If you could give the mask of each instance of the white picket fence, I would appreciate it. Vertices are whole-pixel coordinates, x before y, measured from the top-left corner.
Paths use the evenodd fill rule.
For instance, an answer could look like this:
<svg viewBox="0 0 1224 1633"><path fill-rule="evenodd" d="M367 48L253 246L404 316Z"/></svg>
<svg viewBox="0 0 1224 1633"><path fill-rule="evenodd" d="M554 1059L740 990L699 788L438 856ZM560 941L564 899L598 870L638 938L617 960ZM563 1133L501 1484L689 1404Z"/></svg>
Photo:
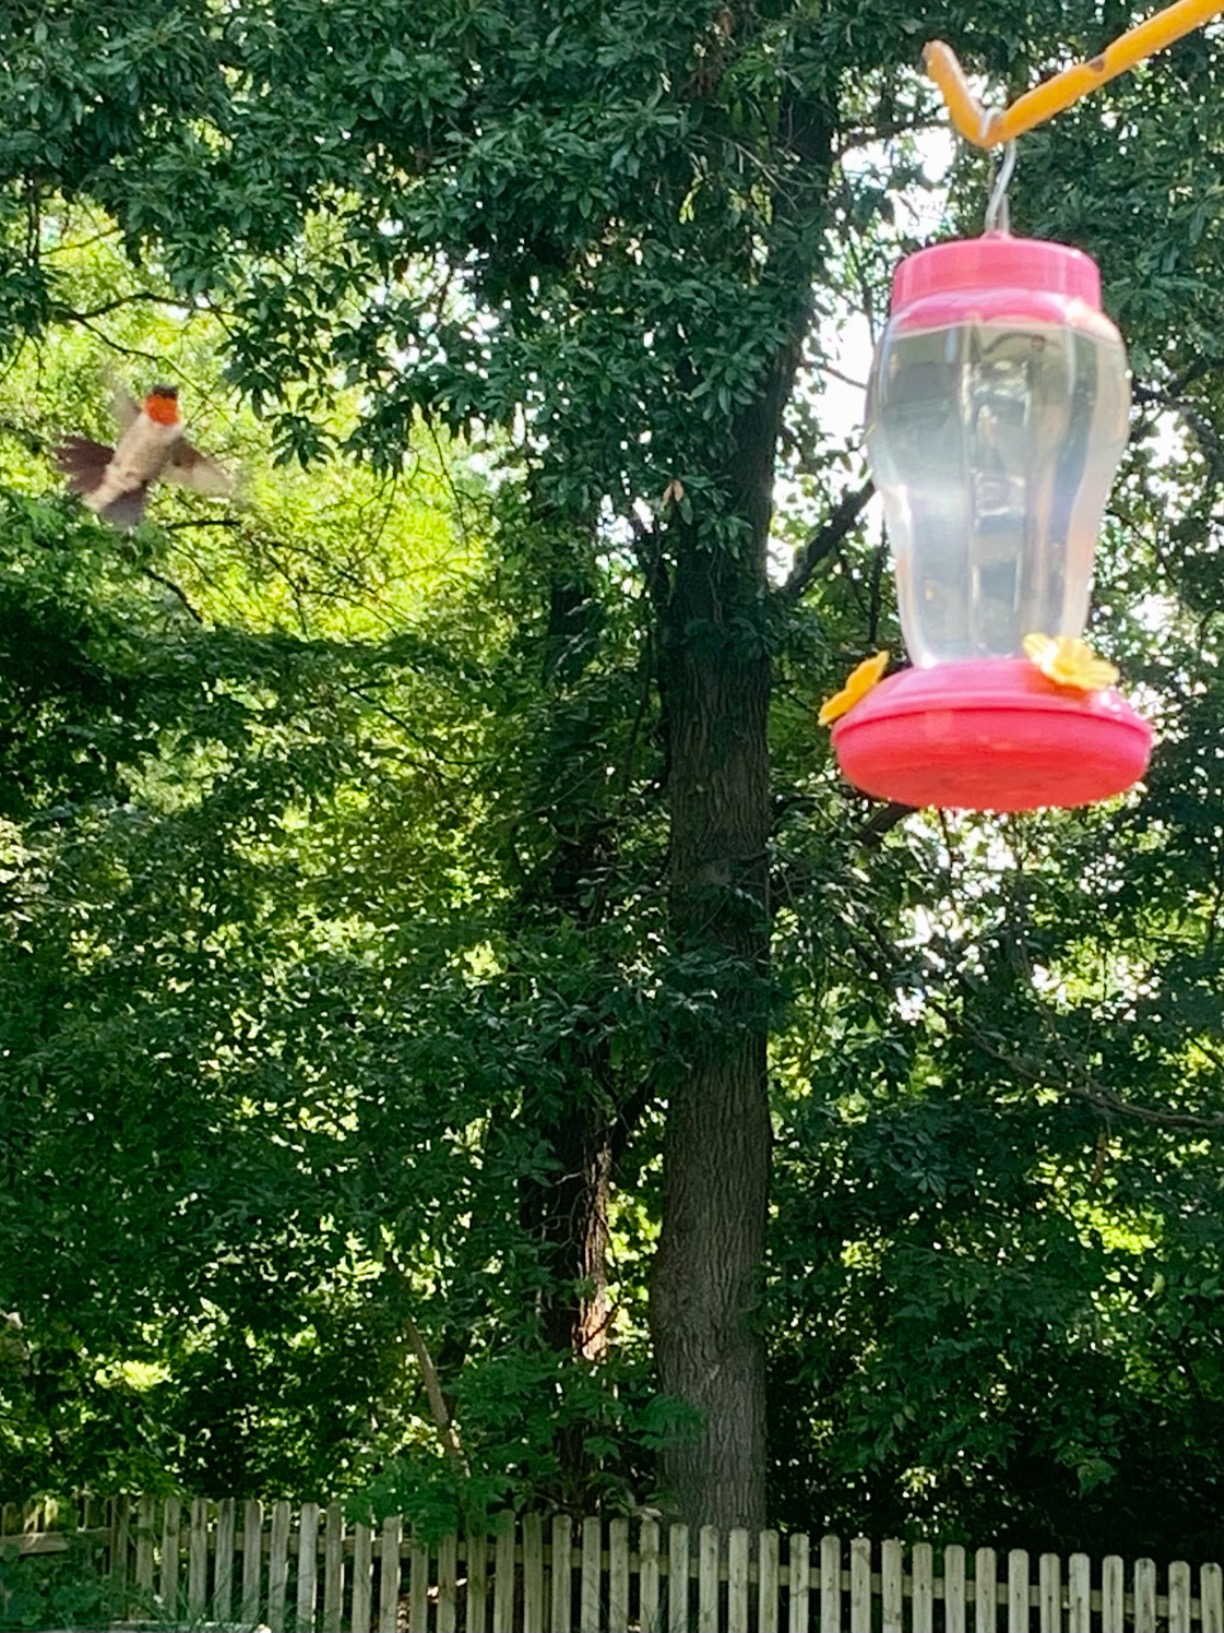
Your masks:
<svg viewBox="0 0 1224 1633"><path fill-rule="evenodd" d="M144 1498L86 1499L75 1516L9 1505L0 1512L0 1548L32 1556L66 1550L71 1529L128 1608L124 1626L245 1629L261 1626L273 1633L1224 1633L1224 1581L1219 1565L1171 1564L1162 1572L1153 1561L1044 1554L933 1546L791 1533L699 1530L642 1519L527 1515L494 1517L483 1531L426 1544L392 1516L377 1526L346 1522L342 1506Z"/></svg>

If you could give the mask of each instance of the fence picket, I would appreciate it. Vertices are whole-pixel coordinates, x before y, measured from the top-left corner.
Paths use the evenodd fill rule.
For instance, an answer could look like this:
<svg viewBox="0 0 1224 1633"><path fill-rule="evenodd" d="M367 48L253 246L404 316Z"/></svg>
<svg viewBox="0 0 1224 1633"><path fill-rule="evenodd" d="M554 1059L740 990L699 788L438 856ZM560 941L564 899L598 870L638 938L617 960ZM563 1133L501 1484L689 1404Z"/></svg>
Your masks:
<svg viewBox="0 0 1224 1633"><path fill-rule="evenodd" d="M749 1534L744 1528L733 1528L728 1534L728 1592L727 1633L748 1633L749 1577Z"/></svg>
<svg viewBox="0 0 1224 1633"><path fill-rule="evenodd" d="M1168 1633L1191 1633L1191 1602L1192 1594L1190 1565L1176 1560L1169 1565L1168 1600Z"/></svg>
<svg viewBox="0 0 1224 1633"><path fill-rule="evenodd" d="M236 1521L236 1504L233 1498L218 1501L214 1544L216 1552L214 1571L213 1618L226 1623L232 1615L234 1548Z"/></svg>
<svg viewBox="0 0 1224 1633"><path fill-rule="evenodd" d="M964 1547L959 1545L950 1545L943 1550L943 1577L944 1623L945 1633L967 1633L966 1606L966 1564Z"/></svg>
<svg viewBox="0 0 1224 1633"><path fill-rule="evenodd" d="M670 1526L669 1536L668 1610L667 1621L668 1633L689 1633L690 1567L690 1547L689 1528L681 1523Z"/></svg>
<svg viewBox="0 0 1224 1633"><path fill-rule="evenodd" d="M503 1514L498 1517L498 1528L495 1547L495 1565L493 1607L493 1633L513 1633L513 1616L515 1581L515 1520L512 1514ZM422 1619L420 1633L426 1633L426 1623Z"/></svg>
<svg viewBox="0 0 1224 1633"><path fill-rule="evenodd" d="M1059 1556L1045 1552L1039 1558L1039 1616L1041 1633L1062 1633L1061 1607L1062 1603L1061 1574L1061 1562Z"/></svg>
<svg viewBox="0 0 1224 1633"><path fill-rule="evenodd" d="M629 1620L630 1577L629 1528L627 1518L613 1518L609 1525L609 1565L607 1622L610 1627L628 1626ZM533 1626L529 1618L524 1626Z"/></svg>
<svg viewBox="0 0 1224 1633"><path fill-rule="evenodd" d="M773 1530L766 1530L760 1533L758 1544L758 1596L757 1623L758 1633L778 1633L780 1581L779 1564L779 1534Z"/></svg>
<svg viewBox="0 0 1224 1633"><path fill-rule="evenodd" d="M810 1615L810 1537L805 1533L792 1533L788 1539L787 1553L788 1565L788 1614L787 1633L809 1633Z"/></svg>
<svg viewBox="0 0 1224 1633"><path fill-rule="evenodd" d="M997 1556L995 1550L986 1548L975 1551L974 1601L975 1611L975 1633L997 1633L998 1603Z"/></svg>
<svg viewBox="0 0 1224 1633"><path fill-rule="evenodd" d="M269 1549L267 1623L272 1633L284 1633L288 1582L291 1515L290 1503L279 1499L273 1506Z"/></svg>
<svg viewBox="0 0 1224 1633"><path fill-rule="evenodd" d="M242 1600L242 1619L252 1627L261 1620L261 1582L263 1506L259 1500L248 1500L244 1506ZM339 1633L339 1619L330 1633Z"/></svg>
<svg viewBox="0 0 1224 1633"><path fill-rule="evenodd" d="M641 1525L639 1539L639 1621L645 1633L660 1633L660 1540L658 1523L652 1519L645 1519Z"/></svg>
<svg viewBox="0 0 1224 1633"><path fill-rule="evenodd" d="M1012 1549L1008 1556L1008 1633L1029 1633L1030 1620L1029 1616L1030 1600L1029 1556L1026 1550Z"/></svg>
<svg viewBox="0 0 1224 1633"><path fill-rule="evenodd" d="M130 1499L125 1495L114 1499L111 1524L110 1581L112 1589L121 1602L125 1602L128 1579L130 1538L131 1534Z"/></svg>
<svg viewBox="0 0 1224 1633"><path fill-rule="evenodd" d="M1156 1563L1150 1559L1140 1559L1135 1563L1134 1578L1134 1633L1156 1633Z"/></svg>
<svg viewBox="0 0 1224 1633"><path fill-rule="evenodd" d="M352 1575L351 1618L351 1633L369 1633L372 1616L372 1531L369 1523L357 1522L354 1527L354 1541Z"/></svg>
<svg viewBox="0 0 1224 1633"><path fill-rule="evenodd" d="M191 1503L188 1551L188 1576L187 1605L188 1617L193 1621L203 1619L208 1602L209 1504L205 1499L196 1498Z"/></svg>
<svg viewBox="0 0 1224 1633"><path fill-rule="evenodd" d="M163 1511L162 1546L159 1579L159 1595L165 1615L172 1620L178 1617L178 1589L180 1498L171 1496L166 1499Z"/></svg>
<svg viewBox="0 0 1224 1633"><path fill-rule="evenodd" d="M1071 1555L1068 1571L1068 1633L1091 1633L1091 1569L1089 1557L1081 1552Z"/></svg>
<svg viewBox="0 0 1224 1633"><path fill-rule="evenodd" d="M720 1536L718 1529L711 1526L702 1526L699 1535L698 1617L698 1633L718 1633L719 1568Z"/></svg>
<svg viewBox="0 0 1224 1633"><path fill-rule="evenodd" d="M410 1554L410 1561L408 1623L408 1633L427 1633L428 1618L429 1562L429 1549L414 1534Z"/></svg>
<svg viewBox="0 0 1224 1633"><path fill-rule="evenodd" d="M401 1549L403 1533L403 1522L401 1516L389 1516L384 1519L381 1531L379 1554L379 1592L378 1633L396 1633L397 1626L401 1580ZM441 1626L441 1586L439 1592L439 1622Z"/></svg>
<svg viewBox="0 0 1224 1633"><path fill-rule="evenodd" d="M455 1633L457 1621L458 1597L458 1539L454 1534L441 1539L438 1549L438 1598L437 1627L438 1633ZM397 1624L393 1620L390 1627L394 1628Z"/></svg>
<svg viewBox="0 0 1224 1633"><path fill-rule="evenodd" d="M820 1633L841 1633L841 1543L837 1535L826 1535L821 1539L819 1579L820 1603Z"/></svg>
<svg viewBox="0 0 1224 1633"><path fill-rule="evenodd" d="M331 1503L326 1510L324 1537L324 1573L322 1622L321 1633L342 1633L342 1617L344 1593L344 1544L345 1526L342 1507L339 1503ZM245 1563L244 1559L244 1586L245 1582Z"/></svg>
<svg viewBox="0 0 1224 1633"><path fill-rule="evenodd" d="M298 1566L295 1611L295 1627L298 1633L312 1633L315 1626L315 1610L317 1598L317 1566L319 1505L312 1502L302 1504L299 1515Z"/></svg>
<svg viewBox="0 0 1224 1633"><path fill-rule="evenodd" d="M871 1541L861 1536L852 1539L850 1546L850 1633L872 1633Z"/></svg>
<svg viewBox="0 0 1224 1633"><path fill-rule="evenodd" d="M1218 1564L1203 1565L1200 1571L1200 1589L1202 1633L1224 1633L1224 1573Z"/></svg>
<svg viewBox="0 0 1224 1633"><path fill-rule="evenodd" d="M552 1520L550 1601L551 1607L550 1633L570 1633L572 1622L572 1522L569 1516L557 1515Z"/></svg>
<svg viewBox="0 0 1224 1633"><path fill-rule="evenodd" d="M137 1514L135 1571L135 1586L142 1599L141 1616L148 1613L154 1582L155 1498L146 1495L139 1499Z"/></svg>
<svg viewBox="0 0 1224 1633"><path fill-rule="evenodd" d="M912 1633L934 1633L934 1579L933 1550L930 1544L918 1543L913 1546L911 1554L912 1594Z"/></svg>
<svg viewBox="0 0 1224 1633"><path fill-rule="evenodd" d="M582 1523L582 1566L580 1600L580 1633L600 1633L602 1525L599 1517L587 1517Z"/></svg>
<svg viewBox="0 0 1224 1633"><path fill-rule="evenodd" d="M1124 1585L1123 1562L1119 1556L1106 1556L1102 1563L1102 1585L1101 1589L1102 1611L1102 1628L1124 1628Z"/></svg>
<svg viewBox="0 0 1224 1633"><path fill-rule="evenodd" d="M403 1522L398 1514L388 1514L382 1525L382 1536L379 1541L379 1633L394 1633L400 1621L400 1546L403 1541ZM437 1625L442 1626L442 1594L440 1586L437 1598ZM450 1592L450 1611L454 1619L454 1580ZM453 1620L447 1633L455 1633ZM450 1545L454 1546L454 1538L449 1538Z"/></svg>
<svg viewBox="0 0 1224 1633"><path fill-rule="evenodd" d="M545 1628L544 1559L543 1519L538 1514L525 1514L522 1521L523 1587L523 1624L525 1628L541 1629Z"/></svg>
<svg viewBox="0 0 1224 1633"><path fill-rule="evenodd" d="M882 1633L902 1633L903 1599L903 1562L902 1545L899 1541L891 1539L882 1543L881 1556L881 1619ZM852 1596L852 1621L854 1616Z"/></svg>
<svg viewBox="0 0 1224 1633"><path fill-rule="evenodd" d="M487 1622L488 1539L487 1525L482 1525L467 1538L467 1633L485 1633Z"/></svg>

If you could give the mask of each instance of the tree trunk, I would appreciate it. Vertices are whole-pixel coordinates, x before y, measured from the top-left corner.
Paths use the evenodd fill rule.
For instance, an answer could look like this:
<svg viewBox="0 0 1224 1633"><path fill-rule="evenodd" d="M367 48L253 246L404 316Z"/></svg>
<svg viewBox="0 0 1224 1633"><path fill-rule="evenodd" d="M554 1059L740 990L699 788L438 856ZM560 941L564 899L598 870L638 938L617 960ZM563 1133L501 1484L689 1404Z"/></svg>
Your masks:
<svg viewBox="0 0 1224 1633"><path fill-rule="evenodd" d="M576 1360L602 1361L608 1349L607 1257L609 1209L613 1160L612 1129L604 1109L591 1103L586 1084L575 1084L571 1102L555 1116L541 1120L535 1127L555 1166L555 1173L542 1182L532 1178L523 1182L521 1215L525 1228L539 1243L548 1281L542 1293L541 1324L544 1340L552 1350L571 1352Z"/></svg>
<svg viewBox="0 0 1224 1633"><path fill-rule="evenodd" d="M765 1242L771 1147L766 1071L769 936L767 899L769 658L750 628L760 615L764 588L759 571L728 551L706 552L689 545L678 562L668 617L662 676L670 746L671 916L678 949L717 969L717 1017L704 1017L678 1045L686 1055L684 1069L669 1087L664 1157L664 1224L651 1284L651 1327L663 1391L697 1409L701 1425L664 1450L662 1470L668 1501L689 1522L758 1528L765 1522L765 1352L756 1319Z"/></svg>
<svg viewBox="0 0 1224 1633"><path fill-rule="evenodd" d="M612 1175L615 1086L608 1065L608 1040L593 1031L585 1040L570 1039L565 1060L571 1087L564 1095L549 1094L538 1104L529 1090L523 1112L552 1161L548 1178L524 1177L519 1214L526 1230L539 1243L546 1282L541 1294L541 1331L550 1348L571 1353L578 1360L602 1360L607 1350L607 1274L608 1218ZM548 619L541 655L541 683L553 695L552 724L558 740L542 761L542 784L531 792L531 803L548 812L552 841L520 888L523 920L545 924L559 911L586 928L597 923L602 909L589 892L609 863L610 822L601 804L605 781L601 765L588 767L588 776L575 775L573 735L566 717L566 690L579 686L595 646L589 638L597 609L590 588L572 571L557 573L550 582ZM571 783L569 801L557 801L555 779L561 766L566 766Z"/></svg>

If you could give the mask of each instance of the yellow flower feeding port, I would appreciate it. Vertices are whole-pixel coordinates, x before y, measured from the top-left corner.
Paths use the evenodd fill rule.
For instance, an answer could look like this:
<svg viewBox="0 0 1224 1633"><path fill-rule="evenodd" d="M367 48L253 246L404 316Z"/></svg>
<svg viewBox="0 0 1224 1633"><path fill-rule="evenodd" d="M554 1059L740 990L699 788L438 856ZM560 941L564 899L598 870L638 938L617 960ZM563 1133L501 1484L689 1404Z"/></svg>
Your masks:
<svg viewBox="0 0 1224 1633"><path fill-rule="evenodd" d="M1113 686L1119 678L1117 667L1098 657L1087 642L1068 636L1051 637L1036 632L1023 637L1024 652L1043 674L1056 684L1083 691L1101 691Z"/></svg>
<svg viewBox="0 0 1224 1633"><path fill-rule="evenodd" d="M1084 643L1097 536L1128 430L1129 380L1121 336L1101 309L1099 269L1072 247L1013 236L996 226L1014 150L1009 148L981 238L939 244L910 256L895 270L890 319L877 347L868 388L866 450L883 506L895 565L901 626L913 667L882 681L886 653L865 661L821 711L845 777L867 793L911 805L1002 811L1087 804L1122 792L1144 774L1150 753L1151 730L1114 686L1118 672ZM1007 144L1224 10L1224 0L1182 0L1126 33L1093 60L1065 70L1000 112L987 111L975 100L953 51L941 41L926 46L925 60L960 135L981 148Z"/></svg>
<svg viewBox="0 0 1224 1633"><path fill-rule="evenodd" d="M888 663L890 654L886 651L880 651L857 666L848 677L842 689L826 701L820 709L818 718L821 725L830 724L847 712L880 682Z"/></svg>

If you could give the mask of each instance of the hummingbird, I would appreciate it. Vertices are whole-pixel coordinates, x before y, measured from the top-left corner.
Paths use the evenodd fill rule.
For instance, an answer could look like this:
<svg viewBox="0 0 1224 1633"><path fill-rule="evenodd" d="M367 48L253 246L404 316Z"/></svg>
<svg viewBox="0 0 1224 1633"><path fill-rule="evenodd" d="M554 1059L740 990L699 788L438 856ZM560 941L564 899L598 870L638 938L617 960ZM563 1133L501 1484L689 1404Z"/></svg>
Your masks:
<svg viewBox="0 0 1224 1633"><path fill-rule="evenodd" d="M206 494L231 494L234 484L226 470L185 440L178 410L178 392L174 386L154 385L141 405L124 389L115 389L111 406L121 434L114 448L81 436L70 437L52 451L53 460L87 507L118 528L134 528L142 519L150 483L161 478Z"/></svg>

